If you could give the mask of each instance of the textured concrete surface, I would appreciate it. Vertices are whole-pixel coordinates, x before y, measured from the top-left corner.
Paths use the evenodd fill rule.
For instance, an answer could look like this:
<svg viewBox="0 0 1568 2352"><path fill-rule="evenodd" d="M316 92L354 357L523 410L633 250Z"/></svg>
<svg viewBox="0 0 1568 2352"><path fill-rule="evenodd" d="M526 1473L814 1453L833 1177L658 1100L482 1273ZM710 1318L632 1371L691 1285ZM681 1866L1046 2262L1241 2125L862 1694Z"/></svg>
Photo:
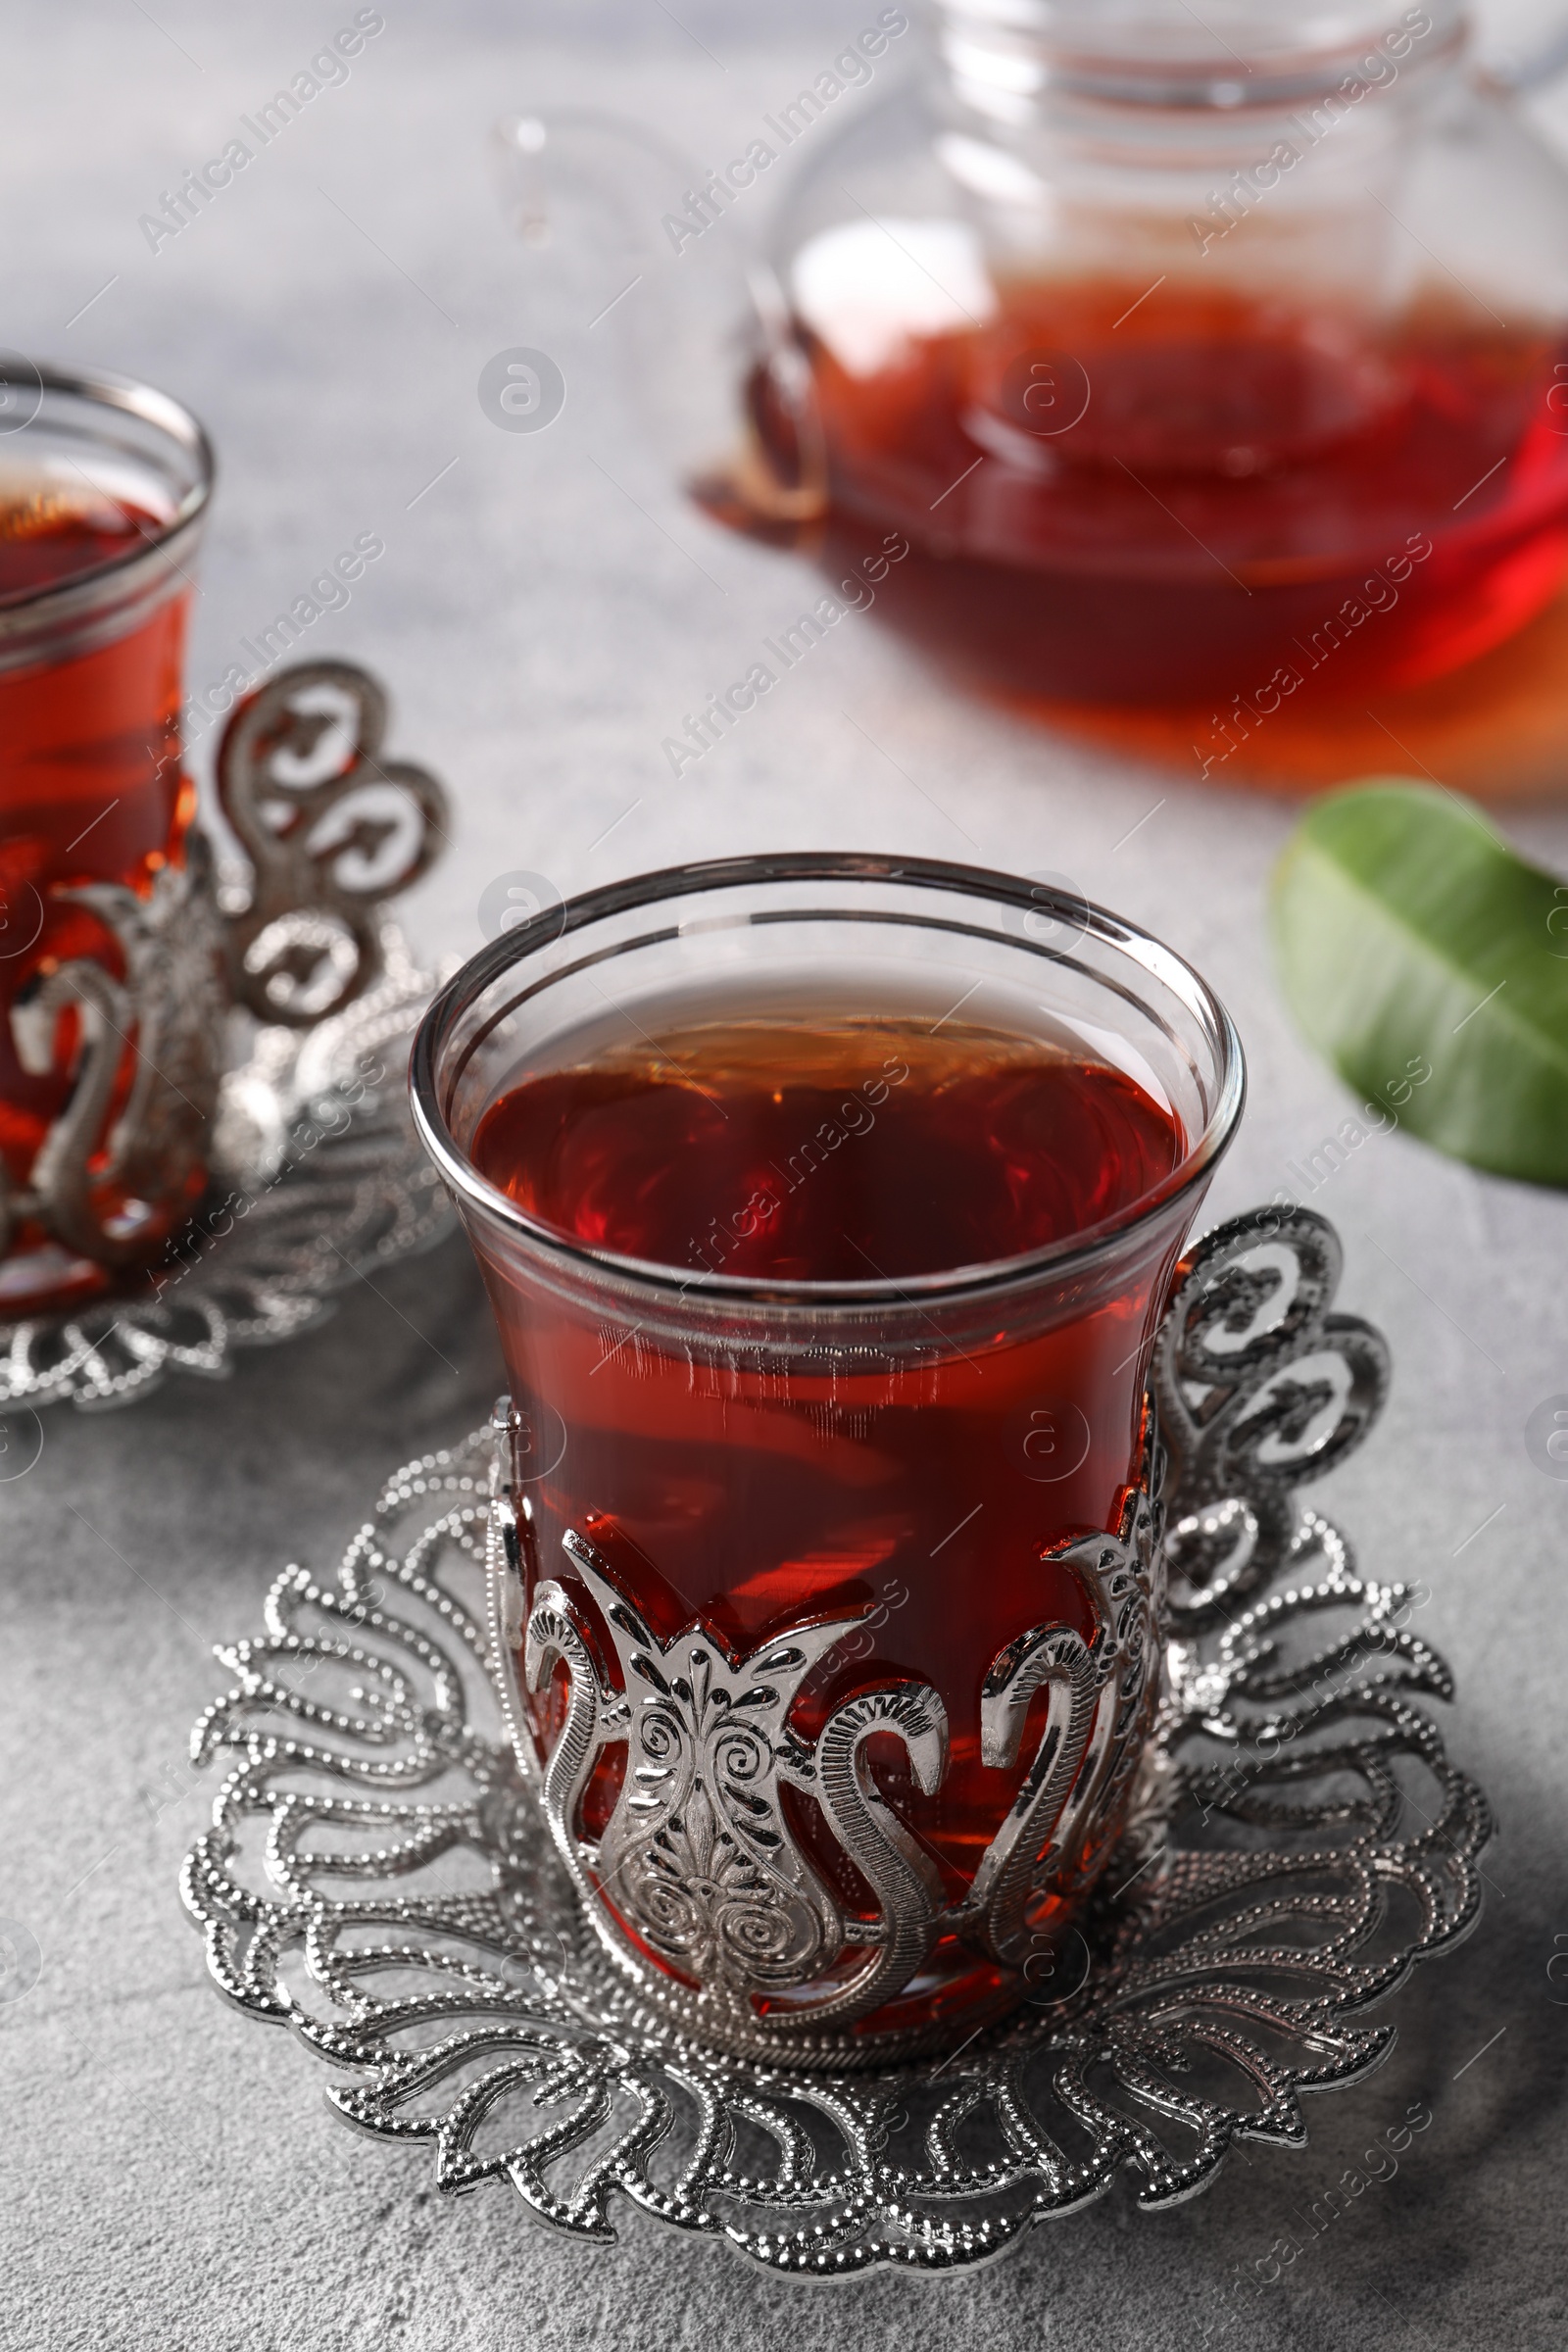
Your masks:
<svg viewBox="0 0 1568 2352"><path fill-rule="evenodd" d="M1333 1494L1370 1564L1431 1584L1424 1628L1459 1672L1447 1736L1497 1804L1488 1914L1473 1943L1396 1996L1397 2050L1376 2080L1312 2109L1308 2150L1237 2159L1203 2200L1150 2220L1119 2192L985 2275L940 2288L896 2277L820 2294L758 2278L715 2249L670 2244L633 2216L614 2250L588 2256L532 2230L507 2191L438 2200L428 2155L356 2138L329 2115L310 2057L220 2007L175 1899L176 1869L212 1792L184 1760L188 1724L221 1684L210 1644L254 1627L268 1579L290 1556L328 1565L389 1466L478 1419L497 1374L476 1280L455 1245L349 1298L329 1325L216 1386L185 1382L119 1417L49 1417L37 1467L0 1489L0 1912L37 1938L37 1983L0 2009L0 2326L10 2346L335 2352L337 2347L824 2346L1150 2347L1550 2347L1564 2334L1562 2060L1568 1945L1561 1744L1568 1494L1526 1456L1526 1419L1568 1381L1563 1200L1474 1177L1396 1134L1368 1143L1319 1196L1348 1242L1347 1302L1390 1331L1398 1374L1387 1422ZM409 912L431 952L475 946L479 894L498 874L543 871L563 890L686 856L817 843L949 855L1062 874L1161 930L1208 972L1237 1011L1252 1062L1252 1103L1214 1211L1270 1194L1346 1113L1338 1088L1292 1035L1268 975L1261 893L1291 814L1283 806L1187 789L1063 746L956 697L862 618L841 628L733 738L673 783L661 739L801 608L807 580L793 560L727 539L679 504L634 419L642 388L588 321L616 287L535 280L500 219L483 141L500 108L596 99L712 158L861 20L846 7L792 12L787 47L737 0L663 9L385 6L386 28L208 211L154 254L137 220L355 12L94 0L50 12L4 6L6 341L145 374L186 397L212 424L223 462L190 669L201 687L358 532L379 532L387 554L306 642L373 662L395 689L397 747L443 769L459 808L453 851ZM1413 2100L1434 2116L1399 2165L1235 2322L1229 2284ZM475 392L495 353L560 336L568 407L548 432L497 431ZM1568 871L1568 814L1535 811L1518 836Z"/></svg>

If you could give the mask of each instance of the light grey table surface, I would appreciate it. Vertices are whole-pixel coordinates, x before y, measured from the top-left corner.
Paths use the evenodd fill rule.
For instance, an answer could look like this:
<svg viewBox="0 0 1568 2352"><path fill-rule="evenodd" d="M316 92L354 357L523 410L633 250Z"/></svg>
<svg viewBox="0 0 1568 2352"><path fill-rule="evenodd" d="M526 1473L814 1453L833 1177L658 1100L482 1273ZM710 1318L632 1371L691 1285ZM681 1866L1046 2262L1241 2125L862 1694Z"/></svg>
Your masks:
<svg viewBox="0 0 1568 2352"><path fill-rule="evenodd" d="M1397 1377L1386 1423L1332 1497L1373 1566L1431 1585L1423 1629L1458 1669L1450 1746L1491 1791L1500 1821L1480 1933L1397 1997L1398 2047L1374 2081L1312 2107L1309 2149L1238 2158L1201 2201L1151 2219L1121 2189L985 2274L942 2286L892 2276L822 2293L773 2280L627 2214L615 2248L587 2255L531 2228L508 2190L438 2199L429 2154L354 2137L326 2111L317 2063L219 2003L174 1887L215 1785L186 1764L187 1728L223 1682L210 1645L255 1628L268 1580L290 1557L327 1568L392 1465L480 1419L499 1370L475 1277L456 1243L347 1298L329 1324L216 1385L184 1380L118 1416L48 1415L38 1466L0 1491L0 1911L37 1937L43 1964L26 1995L0 2005L0 2330L23 2348L658 2346L1202 2346L1550 2347L1564 2335L1562 2060L1568 1946L1563 1800L1568 1493L1526 1456L1526 1419L1568 1380L1563 1200L1477 1177L1396 1134L1362 1149L1319 1197L1348 1244L1346 1300L1391 1334ZM379 532L387 554L302 647L368 659L394 687L396 748L441 768L459 811L453 851L407 911L428 953L470 951L486 881L532 868L566 890L673 859L765 846L889 849L1060 872L1163 933L1208 973L1237 1012L1251 1061L1251 1108L1211 1208L1266 1198L1346 1113L1340 1089L1292 1034L1269 974L1262 891L1292 811L1107 763L961 699L865 620L841 629L722 749L675 783L660 743L808 593L801 566L705 524L665 485L580 314L567 411L536 436L495 430L475 395L485 361L543 332L483 155L487 124L504 106L597 99L714 158L860 21L849 9L793 11L786 40L739 3L522 11L385 2L385 32L206 214L153 254L137 219L355 12L107 0L49 12L4 6L6 342L141 373L188 398L215 430L223 471L196 617L190 678L204 684L357 532ZM1236 2323L1226 2285L1413 2100L1434 2115L1392 2181L1369 2192ZM1568 809L1514 822L1516 837L1568 871Z"/></svg>

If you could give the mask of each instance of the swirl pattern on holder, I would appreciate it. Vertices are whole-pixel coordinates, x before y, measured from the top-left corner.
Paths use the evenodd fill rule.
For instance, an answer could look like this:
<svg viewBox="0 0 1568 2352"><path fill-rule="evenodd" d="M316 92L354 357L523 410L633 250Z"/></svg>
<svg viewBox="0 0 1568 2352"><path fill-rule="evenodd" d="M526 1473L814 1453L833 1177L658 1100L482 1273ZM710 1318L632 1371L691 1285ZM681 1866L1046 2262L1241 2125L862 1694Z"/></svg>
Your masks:
<svg viewBox="0 0 1568 2352"><path fill-rule="evenodd" d="M808 1746L788 1726L803 1683L861 1619L816 1620L743 1658L731 1655L700 1619L665 1643L640 1617L591 1544L568 1529L564 1547L593 1605L591 1616L555 1581L538 1584L522 1640L522 1682L537 1696L562 1665L569 1678L565 1719L547 1744L541 1781L545 1821L609 1953L682 2031L729 2048L810 2064L861 2064L918 2042L921 2033L873 2018L921 1969L944 1933L1004 1964L1015 1999L1042 1882L1066 1870L1083 1888L1105 1858L1153 1714L1157 1503L1145 1486L1129 1494L1118 1533L1065 1542L1052 1555L1074 1569L1097 1628L1088 1646L1062 1626L1037 1628L996 1660L980 1704L995 1714L986 1761L1011 1765L1033 1689L1055 1676L1064 1640L1079 1651L1070 1725L1049 1713L1023 1785L961 1901L950 1904L936 1859L886 1799L865 1759L869 1741L888 1737L902 1743L916 1788L933 1795L947 1773L950 1723L938 1692L909 1678L846 1696ZM496 1503L494 1643L519 1764L535 1763L522 1690L513 1684L523 1606L522 1557L532 1544L531 1507L503 1483ZM783 1796L789 1787L810 1795L876 1908L868 1915L847 1909L798 1838ZM626 1742L627 1756L610 1820L597 1841L583 1834L580 1811L601 1752ZM1158 1445L1150 1442L1145 1479L1157 1485ZM613 1653L619 1685L602 1676L597 1657Z"/></svg>
<svg viewBox="0 0 1568 2352"><path fill-rule="evenodd" d="M1206 1238L1186 1263L1178 1294L1157 1338L1151 1383L1167 1450L1174 1497L1165 1545L1170 1574L1169 1614L1174 1625L1212 1626L1236 1600L1269 1581L1292 1557L1305 1523L1294 1490L1335 1468L1361 1443L1386 1401L1390 1368L1387 1343L1360 1318L1330 1311L1343 1269L1343 1250L1333 1227L1313 1210L1269 1208L1239 1217Z"/></svg>
<svg viewBox="0 0 1568 2352"><path fill-rule="evenodd" d="M379 903L416 882L436 856L448 822L445 793L426 768L381 757L388 712L386 693L369 673L345 662L301 663L277 674L238 710L225 730L218 760L218 796L223 814L250 858L254 875L250 905L229 917L227 944L231 994L263 1021L305 1027L337 1012L380 976Z"/></svg>
<svg viewBox="0 0 1568 2352"><path fill-rule="evenodd" d="M656 1955L699 1983L714 2022L744 2013L747 1995L789 1988L830 1963L843 1941L837 1906L785 1823L774 1776L775 1757L789 1741L783 1724L802 1680L844 1630L818 1627L745 1660L729 1660L710 1634L694 1628L664 1644L617 1589L592 1544L568 1533L567 1555L595 1604L595 1628L585 1625L565 1589L552 1582L540 1586L527 1623L523 1664L528 1687L538 1691L559 1659L569 1677L567 1720L544 1766L544 1810L560 1853L597 1916L617 1921ZM576 1810L598 1751L625 1739L628 1758L612 1816L595 1848L580 1841ZM623 1684L618 1691L603 1681L594 1657L595 1636L602 1627L618 1660ZM557 1773L557 1757L570 1742L571 1772Z"/></svg>

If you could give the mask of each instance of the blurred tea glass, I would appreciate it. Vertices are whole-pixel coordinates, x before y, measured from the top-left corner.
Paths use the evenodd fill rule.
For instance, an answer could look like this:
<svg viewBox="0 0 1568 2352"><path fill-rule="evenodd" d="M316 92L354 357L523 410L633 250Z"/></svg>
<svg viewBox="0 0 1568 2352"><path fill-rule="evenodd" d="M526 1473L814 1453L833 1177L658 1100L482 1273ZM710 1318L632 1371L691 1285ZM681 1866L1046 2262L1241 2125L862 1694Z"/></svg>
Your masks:
<svg viewBox="0 0 1568 2352"><path fill-rule="evenodd" d="M188 1105L153 1149L125 1128L144 1046L137 1006L149 1000L146 914L161 887L166 904L183 864L196 795L180 755L181 673L193 569L213 482L212 449L197 419L168 395L120 376L67 372L0 354L0 1319L57 1306L106 1287L115 1269L149 1259L199 1196L206 1178L200 1155L222 1006L212 1001L213 1052L172 1084Z"/></svg>

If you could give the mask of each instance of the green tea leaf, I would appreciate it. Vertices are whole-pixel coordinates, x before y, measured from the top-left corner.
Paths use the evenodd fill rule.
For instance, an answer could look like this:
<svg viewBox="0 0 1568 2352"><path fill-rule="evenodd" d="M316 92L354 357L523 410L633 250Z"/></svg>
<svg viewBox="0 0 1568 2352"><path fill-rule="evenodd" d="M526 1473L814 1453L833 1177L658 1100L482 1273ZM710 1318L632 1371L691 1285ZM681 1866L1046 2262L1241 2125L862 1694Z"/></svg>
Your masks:
<svg viewBox="0 0 1568 2352"><path fill-rule="evenodd" d="M1306 1036L1370 1104L1381 1103L1425 1141L1483 1169L1543 1183L1568 1185L1568 884L1521 859L1471 806L1451 794L1399 780L1375 779L1318 801L1298 827L1275 872L1272 908L1274 940L1286 998Z"/></svg>

